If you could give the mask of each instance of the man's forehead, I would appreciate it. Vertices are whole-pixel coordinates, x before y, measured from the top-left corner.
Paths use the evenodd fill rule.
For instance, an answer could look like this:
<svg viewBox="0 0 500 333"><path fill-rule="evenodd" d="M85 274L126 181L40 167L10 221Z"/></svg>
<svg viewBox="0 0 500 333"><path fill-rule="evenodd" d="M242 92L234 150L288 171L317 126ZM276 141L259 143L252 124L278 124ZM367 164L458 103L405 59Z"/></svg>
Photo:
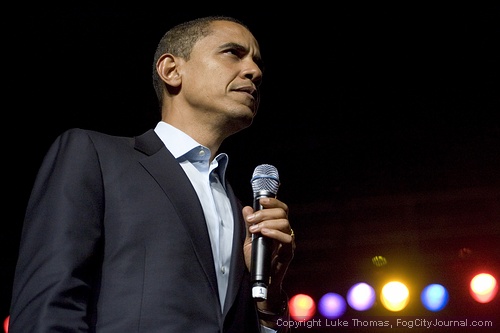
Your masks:
<svg viewBox="0 0 500 333"><path fill-rule="evenodd" d="M252 50L258 53L259 51L259 46L257 41L251 32L245 27L235 22L227 21L215 21L211 23L212 33L204 38L202 39L207 39L207 42L212 42L219 45L219 46L224 45L237 44L242 46L247 49Z"/></svg>

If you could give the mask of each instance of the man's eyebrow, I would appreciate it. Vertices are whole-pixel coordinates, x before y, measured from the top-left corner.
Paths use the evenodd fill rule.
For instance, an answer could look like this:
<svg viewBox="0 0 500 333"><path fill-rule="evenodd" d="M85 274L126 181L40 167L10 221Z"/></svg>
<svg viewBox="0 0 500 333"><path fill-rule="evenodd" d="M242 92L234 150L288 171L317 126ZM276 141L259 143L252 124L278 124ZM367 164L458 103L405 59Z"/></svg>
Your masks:
<svg viewBox="0 0 500 333"><path fill-rule="evenodd" d="M230 48L235 49L241 52L248 52L248 49L243 46L243 45L233 42L229 42L220 46L221 49L225 49Z"/></svg>

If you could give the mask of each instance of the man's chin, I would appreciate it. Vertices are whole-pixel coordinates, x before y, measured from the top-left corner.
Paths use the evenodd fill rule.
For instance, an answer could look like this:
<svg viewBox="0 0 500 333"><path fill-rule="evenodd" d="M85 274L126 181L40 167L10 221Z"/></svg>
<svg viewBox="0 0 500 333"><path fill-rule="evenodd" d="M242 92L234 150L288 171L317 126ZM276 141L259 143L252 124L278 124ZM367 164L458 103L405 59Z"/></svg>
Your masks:
<svg viewBox="0 0 500 333"><path fill-rule="evenodd" d="M249 127L253 122L254 117L252 116L234 118L231 122L228 123L226 128L231 129L232 134L236 133L240 131Z"/></svg>

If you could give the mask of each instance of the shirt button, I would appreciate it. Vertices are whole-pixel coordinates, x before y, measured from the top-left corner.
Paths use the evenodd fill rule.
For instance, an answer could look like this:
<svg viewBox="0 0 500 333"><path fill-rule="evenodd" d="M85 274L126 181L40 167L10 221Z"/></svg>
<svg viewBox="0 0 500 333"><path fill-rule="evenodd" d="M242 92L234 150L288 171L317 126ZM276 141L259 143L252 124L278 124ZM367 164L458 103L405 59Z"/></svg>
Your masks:
<svg viewBox="0 0 500 333"><path fill-rule="evenodd" d="M205 152L202 148L199 152L199 156L204 156L205 154Z"/></svg>
<svg viewBox="0 0 500 333"><path fill-rule="evenodd" d="M222 265L221 270L224 275L226 273L226 269L225 266L223 266Z"/></svg>

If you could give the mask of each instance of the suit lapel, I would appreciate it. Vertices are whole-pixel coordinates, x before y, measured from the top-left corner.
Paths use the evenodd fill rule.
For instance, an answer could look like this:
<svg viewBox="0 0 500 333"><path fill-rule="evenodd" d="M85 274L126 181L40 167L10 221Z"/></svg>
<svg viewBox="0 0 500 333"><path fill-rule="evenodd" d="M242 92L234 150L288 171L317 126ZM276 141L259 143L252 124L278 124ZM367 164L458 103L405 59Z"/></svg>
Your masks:
<svg viewBox="0 0 500 333"><path fill-rule="evenodd" d="M188 178L174 157L166 148L154 131L151 130L136 138L136 148L150 156L139 161L152 176L156 180L177 210L178 214L192 239L192 244L199 261L207 277L215 295L218 300L218 289L211 247L207 228L203 211L197 195Z"/></svg>
<svg viewBox="0 0 500 333"><path fill-rule="evenodd" d="M246 234L246 229L243 220L242 222L241 212L242 206L236 197L230 185L226 183L227 193L233 208L234 227L233 234L232 256L231 261L231 267L228 288L223 312L225 316L233 304L240 288L244 272L246 268L244 264L243 245Z"/></svg>

